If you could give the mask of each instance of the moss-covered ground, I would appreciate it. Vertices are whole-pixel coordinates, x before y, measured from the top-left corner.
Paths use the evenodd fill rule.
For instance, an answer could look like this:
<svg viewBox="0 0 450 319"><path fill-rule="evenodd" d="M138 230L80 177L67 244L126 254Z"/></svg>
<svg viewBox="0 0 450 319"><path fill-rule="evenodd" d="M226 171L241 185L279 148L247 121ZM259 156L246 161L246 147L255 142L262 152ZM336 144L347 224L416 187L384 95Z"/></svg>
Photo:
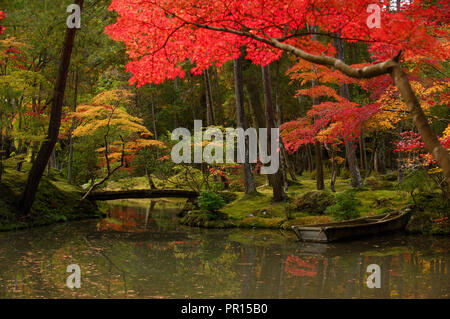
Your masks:
<svg viewBox="0 0 450 319"><path fill-rule="evenodd" d="M88 201L81 201L83 190L76 186L67 183L57 170L51 170L49 176L44 176L40 183L36 199L33 205L30 216L24 218L17 209L21 194L27 179L27 174L30 164L26 164L21 172L15 170L13 162L4 161L5 168L0 185L0 231L12 230L23 228L41 226L64 221L83 219L101 216L100 212L94 204Z"/></svg>
<svg viewBox="0 0 450 319"><path fill-rule="evenodd" d="M305 198L305 194L315 191L317 185L313 175L306 174L298 176L296 181L290 182L286 201L279 203L272 203L272 189L267 183L267 176L255 175L255 180L258 190L257 194L245 195L242 188L242 183L237 183L242 178L238 175L234 184L238 187L221 193L228 204L220 210L221 214L213 214L193 208L188 208L180 220L182 224L199 227L218 228L238 227L243 228L289 229L293 225L307 225L335 221L334 217L322 211L314 212L299 208L298 201ZM59 222L100 216L103 204L99 203L100 209L89 201L80 202L83 191L80 187L68 184L58 171L52 169L49 175L42 178L30 218L23 219L16 208L27 177L29 164L25 164L22 172L15 171L14 163L6 163L0 186L0 231L43 225ZM358 189L354 193L360 204L355 208L360 216L375 215L398 210L415 203L408 192L399 190L395 181L385 176L371 176L362 188ZM413 232L432 234L449 234L448 208L439 198L438 192L430 194L420 194L421 207L413 216L408 229ZM104 188L109 190L138 189L148 188L148 181L146 177L134 177L108 181ZM331 198L351 188L349 178L337 178L335 185L336 193L330 191L330 179L325 178L325 191ZM126 200L126 205L148 205L140 200ZM158 187L164 186L162 181L155 179ZM317 204L313 201L309 206Z"/></svg>
<svg viewBox="0 0 450 319"><path fill-rule="evenodd" d="M294 204L295 200L316 189L316 182L313 177L306 174L297 177L297 181L290 183L288 191L288 198L286 202L272 203L272 188L265 183L265 176L257 176L258 194L246 195L241 192L236 192L237 198L220 210L227 215L229 220L225 222L223 218L216 222L204 216L199 211L195 211L197 222L191 226L216 227L266 228L279 229L289 229L294 225L305 225L331 222L337 220L333 217L323 213L319 214L296 209ZM379 180L376 186L369 184L355 191L356 198L360 201L360 205L356 208L360 216L376 215L399 210L413 203L412 197L406 192L399 190L394 182L389 182L384 176L370 178ZM430 209L431 205L426 205L415 211L408 229L413 232L432 234L449 234L448 219L445 215L444 208ZM332 193L330 189L330 180L325 178L325 191L334 196L350 189L350 179L338 178L335 185L336 192ZM438 194L434 192L434 200L439 202ZM188 219L184 218L181 223L189 224ZM202 223L198 220L209 221Z"/></svg>

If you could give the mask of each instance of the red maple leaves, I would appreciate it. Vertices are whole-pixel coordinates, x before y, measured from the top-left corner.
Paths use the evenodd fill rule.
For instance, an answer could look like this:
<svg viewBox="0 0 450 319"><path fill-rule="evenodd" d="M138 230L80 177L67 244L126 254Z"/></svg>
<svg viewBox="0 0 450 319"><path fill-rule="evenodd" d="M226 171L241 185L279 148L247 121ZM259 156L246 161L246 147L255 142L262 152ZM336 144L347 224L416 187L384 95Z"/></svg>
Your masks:
<svg viewBox="0 0 450 319"><path fill-rule="evenodd" d="M5 14L3 11L0 11L0 20L4 19L6 15ZM2 32L3 32L5 28L2 26L0 26L0 34L2 34Z"/></svg>
<svg viewBox="0 0 450 319"><path fill-rule="evenodd" d="M381 16L382 27L370 29L367 25L368 14L365 9L374 0L246 0L216 0L212 1L190 0L113 0L109 9L118 13L117 23L107 27L106 31L113 39L124 42L131 60L126 69L133 74L131 81L143 85L149 83L159 83L178 76L183 77L187 69L197 75L212 64L220 66L240 55L240 46L246 46L248 59L257 64L264 65L279 58L282 50L275 49L263 40L274 38L316 54L318 49L322 49L321 53L333 56L332 48L325 48L317 41L311 41L307 26L316 25L320 34L332 35L338 33L347 41L363 40L367 43L375 61L393 57L401 48L406 59L425 59L430 61L449 58L449 51L443 40L448 39L448 28L443 27L448 19L448 6L445 0L439 0L433 5L429 5L428 1L420 0L402 6L400 11L391 10L389 1L384 1ZM249 38L249 34L258 36L260 40Z"/></svg>

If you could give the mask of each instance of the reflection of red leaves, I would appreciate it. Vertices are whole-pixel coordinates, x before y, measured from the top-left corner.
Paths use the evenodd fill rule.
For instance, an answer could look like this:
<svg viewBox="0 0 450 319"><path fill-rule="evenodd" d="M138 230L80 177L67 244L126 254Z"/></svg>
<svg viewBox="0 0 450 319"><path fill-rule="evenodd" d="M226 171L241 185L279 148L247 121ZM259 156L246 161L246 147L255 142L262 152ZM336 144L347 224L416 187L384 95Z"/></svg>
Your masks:
<svg viewBox="0 0 450 319"><path fill-rule="evenodd" d="M404 253L403 256L405 262L409 262L411 258L411 254L409 253Z"/></svg>
<svg viewBox="0 0 450 319"><path fill-rule="evenodd" d="M286 261L285 272L286 272L294 276L301 277L307 276L308 277L313 277L317 275L317 265L318 261L313 258L309 258L301 259L296 256L288 256Z"/></svg>
<svg viewBox="0 0 450 319"><path fill-rule="evenodd" d="M138 226L145 225L145 215L135 212L134 209L129 207L124 210L120 208L115 208L110 211L110 218L114 219L114 222L112 222L108 219L103 219L99 225L99 230L112 230L120 232L138 233L146 231ZM149 222L150 223L155 221L152 218Z"/></svg>

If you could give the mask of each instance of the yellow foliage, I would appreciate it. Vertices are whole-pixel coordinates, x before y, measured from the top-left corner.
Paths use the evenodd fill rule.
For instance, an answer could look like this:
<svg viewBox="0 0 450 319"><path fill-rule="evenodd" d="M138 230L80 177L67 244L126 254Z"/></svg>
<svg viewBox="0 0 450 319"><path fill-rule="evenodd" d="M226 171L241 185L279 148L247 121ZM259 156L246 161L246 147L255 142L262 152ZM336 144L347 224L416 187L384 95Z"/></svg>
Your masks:
<svg viewBox="0 0 450 319"><path fill-rule="evenodd" d="M112 90L101 94L95 97L92 104L81 104L77 107L76 112L71 113L71 117L75 118L78 125L73 132L74 137L90 136L100 129L103 129L104 135L109 130L108 136L111 138L119 134L123 140L108 142L108 157L112 162L119 161L122 157L122 151L128 156L146 147L153 147L164 148L165 146L163 142L155 140L145 139L153 135L143 124L143 120L128 113L125 108L119 105L127 102L127 100L132 94L125 90ZM104 160L105 146L96 150ZM99 104L106 102L113 103L115 106L108 104Z"/></svg>
<svg viewBox="0 0 450 319"><path fill-rule="evenodd" d="M408 116L408 108L404 101L402 100L396 87L393 86L386 90L386 92L375 102L381 104L381 111L371 118L366 124L365 128L369 130L389 130L394 129L396 124L404 118ZM434 104L433 102L438 93L444 92L449 89L450 84L444 81L435 81L432 86L427 87L422 83L418 81L412 81L411 85L420 102L422 109L427 113Z"/></svg>
<svg viewBox="0 0 450 319"><path fill-rule="evenodd" d="M142 136L151 136L153 135L146 127L142 125L143 120L130 115L124 109L117 107L116 108L108 105L94 105L82 104L77 107L77 111L71 115L82 122L74 131L73 134L76 137L89 135L101 128L108 127L108 126L121 131L132 133L136 133Z"/></svg>
<svg viewBox="0 0 450 319"><path fill-rule="evenodd" d="M131 98L133 97L133 93L127 90L119 89L113 89L99 94L95 97L93 99L91 103L101 105L99 104L118 105L125 105L131 102Z"/></svg>
<svg viewBox="0 0 450 319"><path fill-rule="evenodd" d="M450 124L449 124L443 133L443 137L445 138L450 137Z"/></svg>

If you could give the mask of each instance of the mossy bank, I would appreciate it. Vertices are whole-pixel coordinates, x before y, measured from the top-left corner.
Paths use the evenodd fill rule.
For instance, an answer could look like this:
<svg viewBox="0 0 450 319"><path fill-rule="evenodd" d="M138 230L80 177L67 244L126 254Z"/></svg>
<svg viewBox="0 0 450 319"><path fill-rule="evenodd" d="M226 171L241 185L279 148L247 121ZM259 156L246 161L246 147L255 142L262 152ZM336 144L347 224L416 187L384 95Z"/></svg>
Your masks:
<svg viewBox="0 0 450 319"><path fill-rule="evenodd" d="M69 184L61 177L57 171L51 171L51 174L42 178L30 216L24 219L17 209L21 194L27 179L27 172L19 172L10 166L6 166L0 184L0 231L6 231L47 225L60 222L98 217L102 214L93 202L85 201L81 201L82 195L82 189L76 186Z"/></svg>
<svg viewBox="0 0 450 319"><path fill-rule="evenodd" d="M294 225L306 225L329 222L361 216L376 215L400 210L410 205L415 205L412 217L406 229L409 232L430 235L446 235L450 234L448 218L449 203L442 199L439 193L421 194L417 206L408 193L398 189L383 176L371 178L365 187L354 190L350 189L348 180L338 179L336 184L337 192L333 193L326 189L322 191L311 191L314 187L314 180L309 176L299 176L297 182L290 185L287 201L279 203L272 203L271 188L265 185L258 188L258 194L246 195L241 193L225 192L218 192L224 199L227 204L216 213L195 207L192 203L188 203L181 215L180 223L187 226L213 228L229 228L233 227L248 228L289 229ZM354 206L352 214L339 216L345 208L349 197L351 197Z"/></svg>

